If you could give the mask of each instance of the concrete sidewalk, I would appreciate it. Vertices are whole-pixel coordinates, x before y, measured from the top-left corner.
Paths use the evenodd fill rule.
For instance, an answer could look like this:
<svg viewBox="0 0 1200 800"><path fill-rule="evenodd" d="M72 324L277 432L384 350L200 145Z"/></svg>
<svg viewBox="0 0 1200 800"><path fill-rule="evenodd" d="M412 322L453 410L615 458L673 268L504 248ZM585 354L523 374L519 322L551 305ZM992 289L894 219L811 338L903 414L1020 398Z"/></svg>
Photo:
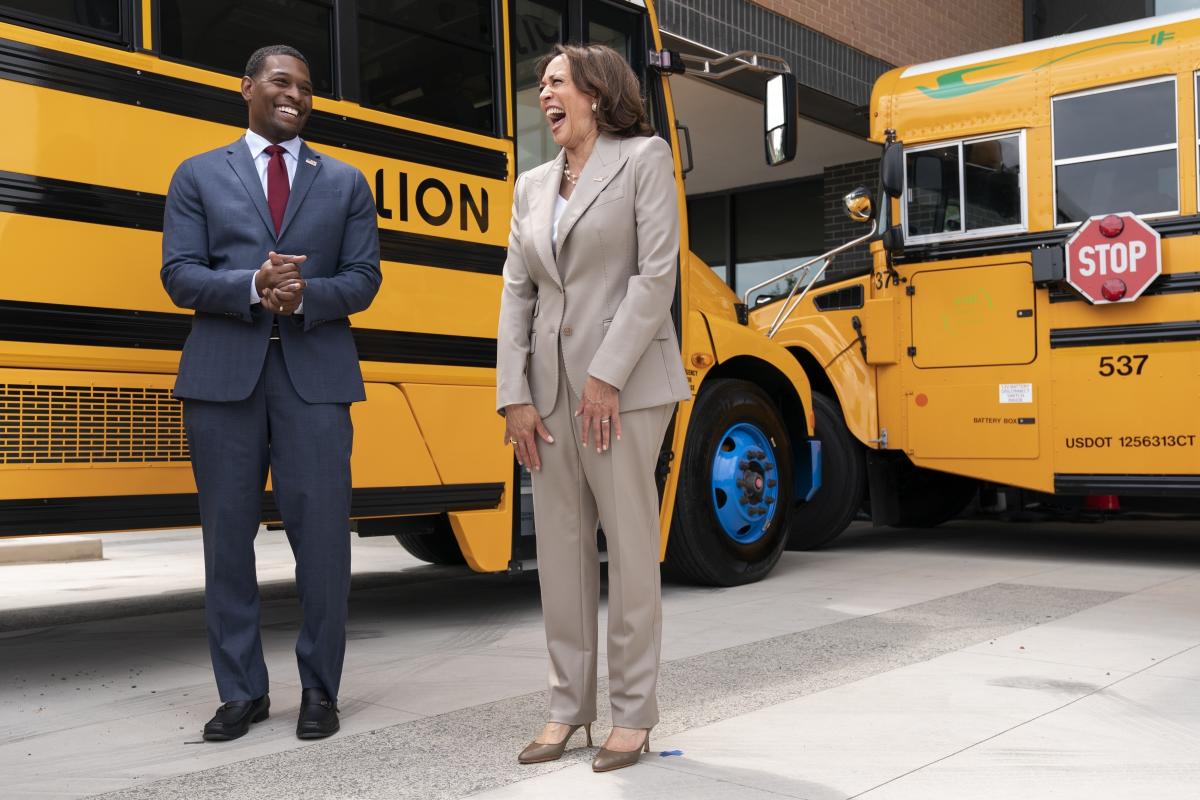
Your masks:
<svg viewBox="0 0 1200 800"><path fill-rule="evenodd" d="M15 631L0 636L0 769L7 797L220 798L667 798L970 798L1193 798L1200 783L1200 541L1195 523L1125 522L1091 525L958 522L933 531L889 531L857 525L833 550L786 554L770 579L732 590L665 586L660 722L640 766L607 775L592 775L581 733L560 762L523 768L514 756L545 719L545 654L534 578L475 575L419 565L390 540L355 542L363 585L352 596L350 644L343 690L343 733L305 744L294 739L296 602L278 599L264 604L264 643L272 676L272 718L229 747L195 743L214 702L199 609ZM91 589L120 604L120 574L154 576L157 559L198 559L146 584L178 597L199 565L197 543L163 534L174 555L147 550L125 564L106 542L113 564L56 565L55 569L110 569ZM259 574L283 576L292 568L281 534L262 536ZM62 615L79 604L52 605L64 592L27 583L44 614ZM601 741L609 725L603 710L595 732Z"/></svg>

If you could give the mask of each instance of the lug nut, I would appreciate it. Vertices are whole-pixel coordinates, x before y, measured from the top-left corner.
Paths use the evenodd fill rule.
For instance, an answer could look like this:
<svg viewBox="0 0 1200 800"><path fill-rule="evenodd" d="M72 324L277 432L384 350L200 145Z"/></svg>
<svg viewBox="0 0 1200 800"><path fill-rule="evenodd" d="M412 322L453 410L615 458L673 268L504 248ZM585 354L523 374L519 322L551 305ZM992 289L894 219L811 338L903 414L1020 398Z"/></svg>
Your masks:
<svg viewBox="0 0 1200 800"><path fill-rule="evenodd" d="M767 487L770 488L775 488L777 485L777 481L774 479L768 479L767 483Z"/></svg>

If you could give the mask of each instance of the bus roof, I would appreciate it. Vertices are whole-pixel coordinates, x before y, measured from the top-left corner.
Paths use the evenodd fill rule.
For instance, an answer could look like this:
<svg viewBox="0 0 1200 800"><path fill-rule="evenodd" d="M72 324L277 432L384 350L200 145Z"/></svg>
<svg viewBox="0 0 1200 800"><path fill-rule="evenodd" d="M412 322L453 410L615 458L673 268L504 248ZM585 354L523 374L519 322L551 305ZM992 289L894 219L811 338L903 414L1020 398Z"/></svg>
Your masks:
<svg viewBox="0 0 1200 800"><path fill-rule="evenodd" d="M1200 69L1200 61L1195 54L1200 38L1200 10L1189 10L909 66L892 70L877 80L871 103L872 140L882 141L885 129L893 128L904 141L926 141L1049 124L1049 97L1093 87Z"/></svg>

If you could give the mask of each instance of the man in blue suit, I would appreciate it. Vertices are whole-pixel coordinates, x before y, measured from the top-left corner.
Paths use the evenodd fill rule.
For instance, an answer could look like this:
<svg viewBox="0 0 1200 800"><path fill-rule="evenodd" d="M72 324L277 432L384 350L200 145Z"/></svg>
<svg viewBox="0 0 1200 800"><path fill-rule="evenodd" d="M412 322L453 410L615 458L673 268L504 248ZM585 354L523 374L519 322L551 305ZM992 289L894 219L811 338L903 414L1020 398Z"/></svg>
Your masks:
<svg viewBox="0 0 1200 800"><path fill-rule="evenodd" d="M249 130L233 144L185 160L173 176L166 202L161 279L174 304L195 311L174 391L183 402L185 424L199 496L206 570L206 612L209 646L222 705L203 731L206 741L236 739L269 714L268 680L259 631L260 607L253 544L261 520L263 493L269 468L275 497L294 554L303 621L296 647L302 690L297 736L317 739L338 731L337 696L343 663L350 571L349 532L352 428L348 404L366 399L348 316L368 308L381 283L375 205L363 174L350 166L314 151L298 137L311 111L312 86L307 61L299 51L280 45L260 49L251 56L240 88L249 110Z"/></svg>

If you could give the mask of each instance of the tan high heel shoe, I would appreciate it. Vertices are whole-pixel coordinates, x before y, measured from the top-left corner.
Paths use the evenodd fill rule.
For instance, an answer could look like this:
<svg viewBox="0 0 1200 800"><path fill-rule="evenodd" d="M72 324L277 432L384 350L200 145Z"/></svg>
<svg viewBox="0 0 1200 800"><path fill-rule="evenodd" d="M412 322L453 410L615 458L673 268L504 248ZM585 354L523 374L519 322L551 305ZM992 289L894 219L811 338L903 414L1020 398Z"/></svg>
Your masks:
<svg viewBox="0 0 1200 800"><path fill-rule="evenodd" d="M593 746L591 732L591 723L572 725L566 735L559 743L541 743L534 740L522 750L518 757L519 764L532 764L552 761L561 758L566 748L566 744L577 730L581 727L585 728L587 747Z"/></svg>
<svg viewBox="0 0 1200 800"><path fill-rule="evenodd" d="M650 729L647 729L645 739L642 747L631 751L615 751L602 747L592 763L593 772L606 772L634 765L638 762L642 753L650 753L649 738Z"/></svg>

